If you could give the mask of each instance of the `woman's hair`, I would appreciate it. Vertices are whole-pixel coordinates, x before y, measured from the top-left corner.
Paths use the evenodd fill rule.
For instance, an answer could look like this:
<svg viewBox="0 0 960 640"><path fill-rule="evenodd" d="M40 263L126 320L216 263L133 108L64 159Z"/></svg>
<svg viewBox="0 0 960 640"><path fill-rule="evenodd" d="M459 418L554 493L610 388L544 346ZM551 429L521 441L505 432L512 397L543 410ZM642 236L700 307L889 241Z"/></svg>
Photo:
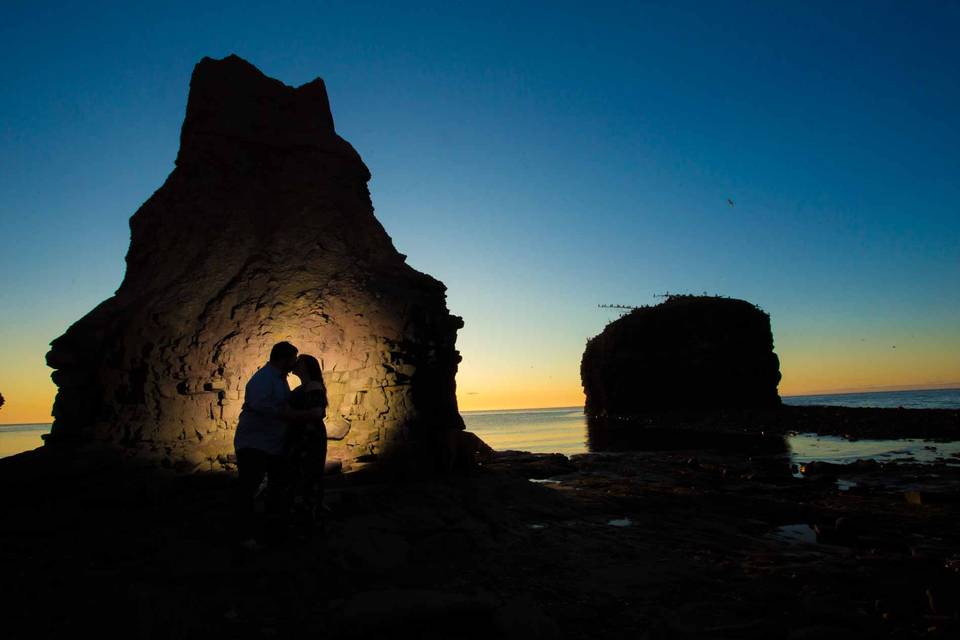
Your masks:
<svg viewBox="0 0 960 640"><path fill-rule="evenodd" d="M302 354L298 356L304 363L307 373L312 381L323 383L322 371L318 360L313 356L306 354Z"/></svg>

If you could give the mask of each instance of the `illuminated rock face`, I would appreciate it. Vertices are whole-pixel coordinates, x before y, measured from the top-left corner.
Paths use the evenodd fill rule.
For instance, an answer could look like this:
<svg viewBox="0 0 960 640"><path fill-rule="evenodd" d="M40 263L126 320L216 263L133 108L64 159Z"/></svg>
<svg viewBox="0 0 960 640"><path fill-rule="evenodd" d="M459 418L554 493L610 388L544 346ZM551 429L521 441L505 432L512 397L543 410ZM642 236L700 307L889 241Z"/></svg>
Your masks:
<svg viewBox="0 0 960 640"><path fill-rule="evenodd" d="M581 363L581 377L586 397L585 413L600 416L632 416L651 410L736 408L758 408L779 406L778 384L780 380L779 361L774 351L769 315L744 300L704 296L673 296L657 306L638 308L608 325L602 333L588 341Z"/></svg>
<svg viewBox="0 0 960 640"><path fill-rule="evenodd" d="M164 184L133 216L126 274L119 290L53 341L47 360L58 388L51 439L92 438L137 446L163 457L201 462L232 451L232 439L248 378L267 361L271 345L285 339L321 361L329 398L328 419L348 418L353 426L347 440L332 447L331 455L346 457L415 451L436 429L463 428L455 400L456 334L463 321L447 312L444 284L408 266L373 213L368 189L369 171L351 145L336 134L324 84L320 78L294 90L233 55L222 60L203 59L194 70L176 167Z"/></svg>

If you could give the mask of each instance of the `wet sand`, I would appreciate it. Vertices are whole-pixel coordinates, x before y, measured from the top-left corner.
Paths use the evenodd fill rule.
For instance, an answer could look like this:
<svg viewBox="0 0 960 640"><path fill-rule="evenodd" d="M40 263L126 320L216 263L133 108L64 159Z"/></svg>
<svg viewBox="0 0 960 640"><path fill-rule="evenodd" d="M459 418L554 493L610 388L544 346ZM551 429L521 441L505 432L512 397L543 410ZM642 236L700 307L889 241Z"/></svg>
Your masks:
<svg viewBox="0 0 960 640"><path fill-rule="evenodd" d="M570 456L500 452L492 463L463 476L401 480L367 469L335 478L329 494L333 512L322 535L310 541L291 540L256 554L237 550L229 505L234 474L222 470L179 473L146 466L111 449L44 449L0 460L0 474L8 499L0 547L10 592L4 623L7 637L51 637L84 632L150 638L189 638L211 633L223 638L325 637L518 638L758 638L955 637L960 629L960 468L947 463L813 465L797 478L782 452L751 451L698 448L598 453Z"/></svg>

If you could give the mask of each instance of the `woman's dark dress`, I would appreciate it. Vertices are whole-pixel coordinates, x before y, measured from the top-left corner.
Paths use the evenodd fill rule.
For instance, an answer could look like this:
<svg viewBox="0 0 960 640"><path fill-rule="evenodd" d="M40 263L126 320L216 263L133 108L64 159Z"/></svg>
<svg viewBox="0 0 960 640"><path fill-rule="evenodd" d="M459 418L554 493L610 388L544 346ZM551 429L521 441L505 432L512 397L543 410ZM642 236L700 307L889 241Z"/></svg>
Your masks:
<svg viewBox="0 0 960 640"><path fill-rule="evenodd" d="M323 492L322 484L327 447L326 429L322 421L299 424L288 430L287 451L290 461L292 496L295 511L300 511L303 516L312 521L317 515L318 507L322 504ZM320 408L325 409L327 404L326 391L322 388L305 390L301 386L290 393L290 407L296 410L302 410Z"/></svg>

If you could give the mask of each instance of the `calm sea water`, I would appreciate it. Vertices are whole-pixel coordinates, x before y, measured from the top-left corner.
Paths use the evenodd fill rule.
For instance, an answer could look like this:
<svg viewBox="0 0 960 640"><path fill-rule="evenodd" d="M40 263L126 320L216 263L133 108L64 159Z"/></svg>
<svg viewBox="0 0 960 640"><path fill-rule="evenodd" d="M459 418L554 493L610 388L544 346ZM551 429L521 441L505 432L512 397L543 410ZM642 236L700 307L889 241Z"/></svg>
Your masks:
<svg viewBox="0 0 960 640"><path fill-rule="evenodd" d="M580 406L552 409L462 412L467 429L474 432L495 449L514 449L540 453L557 452L568 455L587 452L586 421ZM893 458L908 450L918 459L925 460L933 455L924 442L903 440L861 441L859 445L841 439L800 434L791 439L790 443L795 453L807 461L817 459L842 462L859 457ZM828 405L858 407L951 408L960 409L960 389L946 389L787 397L783 398L784 403L792 405Z"/></svg>
<svg viewBox="0 0 960 640"><path fill-rule="evenodd" d="M568 455L587 452L586 438L587 434L586 419L581 406L549 409L481 411L461 412L467 429L475 433L494 449L528 451L538 453L561 453Z"/></svg>
<svg viewBox="0 0 960 640"><path fill-rule="evenodd" d="M51 424L26 424L0 425L0 458L5 457L33 449L42 445L41 436L50 432Z"/></svg>
<svg viewBox="0 0 960 640"><path fill-rule="evenodd" d="M587 452L586 420L581 407L523 410L476 411L462 412L468 429L499 451L509 449L545 453L557 452L567 455ZM823 460L842 462L862 457L885 459L899 459L911 456L921 461L960 450L960 446L949 444L931 444L916 440L865 440L849 442L839 438L801 434L790 439L794 455L804 461ZM784 403L794 405L829 405L859 407L951 408L960 410L960 389L906 391L785 397ZM41 435L49 432L50 424L0 425L0 458L41 446Z"/></svg>
<svg viewBox="0 0 960 640"><path fill-rule="evenodd" d="M853 407L910 408L932 408L955 409L960 408L960 389L938 389L931 390L897 391L801 396L783 397L783 403L793 405L828 405Z"/></svg>
<svg viewBox="0 0 960 640"><path fill-rule="evenodd" d="M960 461L957 457L960 452L960 442L932 442L915 439L849 441L837 436L819 436L815 434L798 434L788 439L792 458L799 463L819 461L841 464L853 462L859 459L871 459L880 462L913 462L928 463L943 459L956 463ZM857 407L960 409L960 389L941 389L937 390L926 390L856 393L789 397L783 397L784 404L797 405L827 405Z"/></svg>

